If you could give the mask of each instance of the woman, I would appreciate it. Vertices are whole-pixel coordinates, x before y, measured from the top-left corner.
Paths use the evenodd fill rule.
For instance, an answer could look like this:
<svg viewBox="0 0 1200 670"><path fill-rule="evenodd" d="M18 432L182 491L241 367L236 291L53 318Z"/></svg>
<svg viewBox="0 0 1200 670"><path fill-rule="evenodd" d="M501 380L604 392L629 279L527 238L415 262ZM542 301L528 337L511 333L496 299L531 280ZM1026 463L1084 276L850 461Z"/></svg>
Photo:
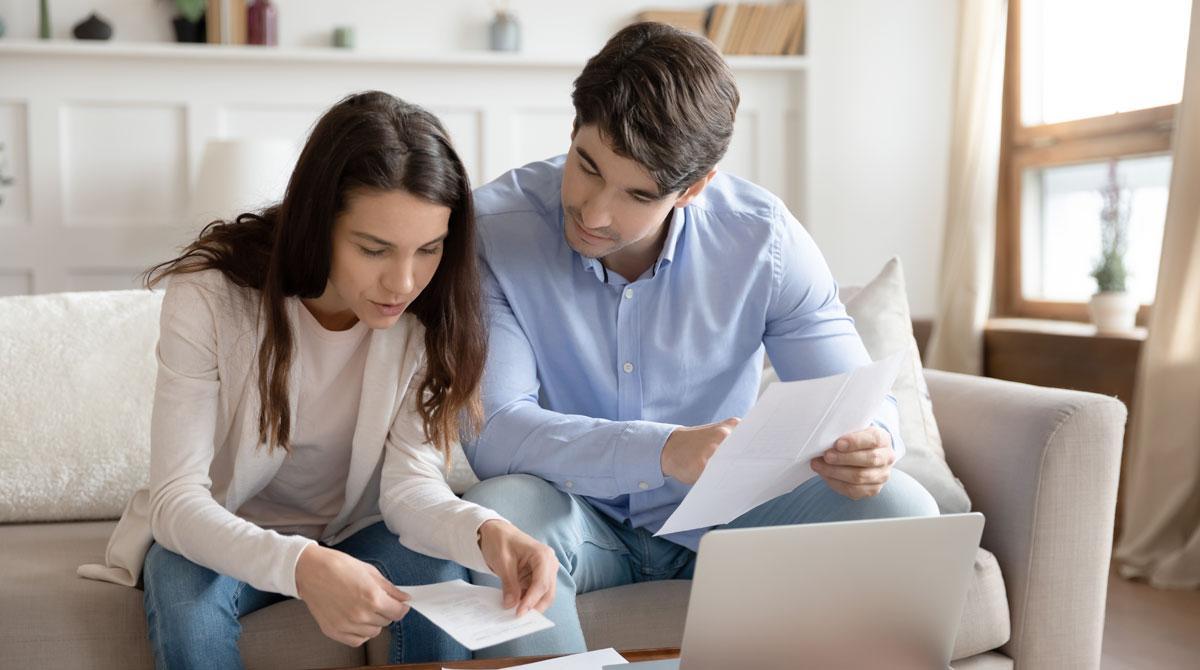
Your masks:
<svg viewBox="0 0 1200 670"><path fill-rule="evenodd" d="M553 598L557 562L552 551L487 509L457 499L443 479L443 468L462 428L472 430L480 420L478 388L485 359L485 337L476 262L471 190L464 168L435 116L382 92L350 95L321 117L302 152L280 205L211 225L177 258L151 269L148 283L171 278L163 301L152 428L150 485L133 497L110 540L106 567L84 566L81 574L132 585L142 575L149 634L158 667L239 667L239 617L290 596L302 599L326 636L356 647L392 625L391 663L468 658L470 653L406 606L402 586L467 578L466 566L500 576L508 608L545 610Z"/></svg>

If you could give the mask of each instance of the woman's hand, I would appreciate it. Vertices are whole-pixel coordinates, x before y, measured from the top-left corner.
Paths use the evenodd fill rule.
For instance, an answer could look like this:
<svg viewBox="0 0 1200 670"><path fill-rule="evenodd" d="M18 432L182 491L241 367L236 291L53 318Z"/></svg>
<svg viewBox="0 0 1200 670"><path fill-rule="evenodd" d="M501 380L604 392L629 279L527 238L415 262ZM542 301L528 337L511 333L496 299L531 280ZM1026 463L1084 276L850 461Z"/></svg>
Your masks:
<svg viewBox="0 0 1200 670"><path fill-rule="evenodd" d="M517 607L517 617L534 608L542 613L550 606L555 596L558 561L552 549L523 532L509 522L495 519L485 522L479 529L479 544L487 565L501 579L503 590L503 604L505 608Z"/></svg>
<svg viewBox="0 0 1200 670"><path fill-rule="evenodd" d="M404 617L410 607L405 603L410 597L392 584L373 566L340 551L312 544L301 553L295 569L295 579L299 595L326 636L348 646L357 647L379 634L383 628Z"/></svg>

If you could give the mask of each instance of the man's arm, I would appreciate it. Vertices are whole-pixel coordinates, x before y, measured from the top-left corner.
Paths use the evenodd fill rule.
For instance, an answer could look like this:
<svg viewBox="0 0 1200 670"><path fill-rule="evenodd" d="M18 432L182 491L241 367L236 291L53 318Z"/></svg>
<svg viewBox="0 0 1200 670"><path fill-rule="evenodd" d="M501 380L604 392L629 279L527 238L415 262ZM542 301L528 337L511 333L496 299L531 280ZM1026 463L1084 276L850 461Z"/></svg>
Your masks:
<svg viewBox="0 0 1200 670"><path fill-rule="evenodd" d="M770 361L783 381L817 378L846 372L872 362L838 295L838 287L820 251L805 229L781 204L778 210L780 221L771 251L773 271L773 290L767 314L764 342ZM875 414L873 424L888 433L897 459L904 454L904 446L900 437L898 408L894 397L889 394Z"/></svg>
<svg viewBox="0 0 1200 670"><path fill-rule="evenodd" d="M463 449L476 473L482 479L513 473L531 473L569 492L606 499L657 488L665 484L660 462L663 447L675 425L644 421L616 421L553 412L540 407L536 359L531 344L486 262L481 262L489 329L489 355L483 383L484 425L480 435ZM549 311L546 318L555 318Z"/></svg>

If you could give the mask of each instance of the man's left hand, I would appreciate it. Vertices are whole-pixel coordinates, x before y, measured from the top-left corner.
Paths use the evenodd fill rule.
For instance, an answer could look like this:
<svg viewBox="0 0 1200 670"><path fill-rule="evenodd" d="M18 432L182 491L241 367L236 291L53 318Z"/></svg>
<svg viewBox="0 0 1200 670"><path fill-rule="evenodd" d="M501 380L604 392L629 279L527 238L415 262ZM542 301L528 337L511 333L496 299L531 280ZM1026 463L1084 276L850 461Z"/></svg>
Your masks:
<svg viewBox="0 0 1200 670"><path fill-rule="evenodd" d="M863 430L845 435L837 440L834 447L826 451L822 457L811 460L811 467L833 489L844 496L857 500L877 495L889 479L891 468L896 459L890 435L874 425Z"/></svg>

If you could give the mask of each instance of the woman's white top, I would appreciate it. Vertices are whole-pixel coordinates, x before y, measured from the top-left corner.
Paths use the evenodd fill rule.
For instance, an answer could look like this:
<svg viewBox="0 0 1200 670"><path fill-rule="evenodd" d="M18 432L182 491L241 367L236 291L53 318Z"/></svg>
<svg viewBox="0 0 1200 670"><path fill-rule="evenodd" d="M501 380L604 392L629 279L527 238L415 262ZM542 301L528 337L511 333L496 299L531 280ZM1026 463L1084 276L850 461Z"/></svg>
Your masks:
<svg viewBox="0 0 1200 670"><path fill-rule="evenodd" d="M416 407L416 392L425 363L424 328L414 316L406 314L392 328L364 332L361 370L352 429L339 492L292 517L266 513L263 503L296 494L299 489L275 484L281 473L298 488L310 485L310 454L290 464L282 449L268 449L258 441L257 355L262 332L258 291L234 285L217 270L173 276L163 301L157 352L158 367L151 425L151 463L149 485L132 497L109 541L104 565L83 565L79 575L133 586L138 583L145 554L154 541L194 562L263 590L296 597L295 564L301 552L316 540L304 535L282 533L246 519L244 508L268 525L305 526L323 542L333 545L381 518L407 548L432 556L453 560L474 570L489 571L477 543L477 530L486 520L502 518L494 511L458 499L445 482L445 457L426 440ZM313 369L313 359L300 352L294 359L288 381L292 434L300 445L327 440L344 443L345 427L323 424L310 408L323 406L317 397L302 401L305 378L328 376L330 370ZM286 311L294 333L304 342L306 309L296 297L286 300ZM352 367L353 351L335 377ZM302 424L301 414L315 419Z"/></svg>

